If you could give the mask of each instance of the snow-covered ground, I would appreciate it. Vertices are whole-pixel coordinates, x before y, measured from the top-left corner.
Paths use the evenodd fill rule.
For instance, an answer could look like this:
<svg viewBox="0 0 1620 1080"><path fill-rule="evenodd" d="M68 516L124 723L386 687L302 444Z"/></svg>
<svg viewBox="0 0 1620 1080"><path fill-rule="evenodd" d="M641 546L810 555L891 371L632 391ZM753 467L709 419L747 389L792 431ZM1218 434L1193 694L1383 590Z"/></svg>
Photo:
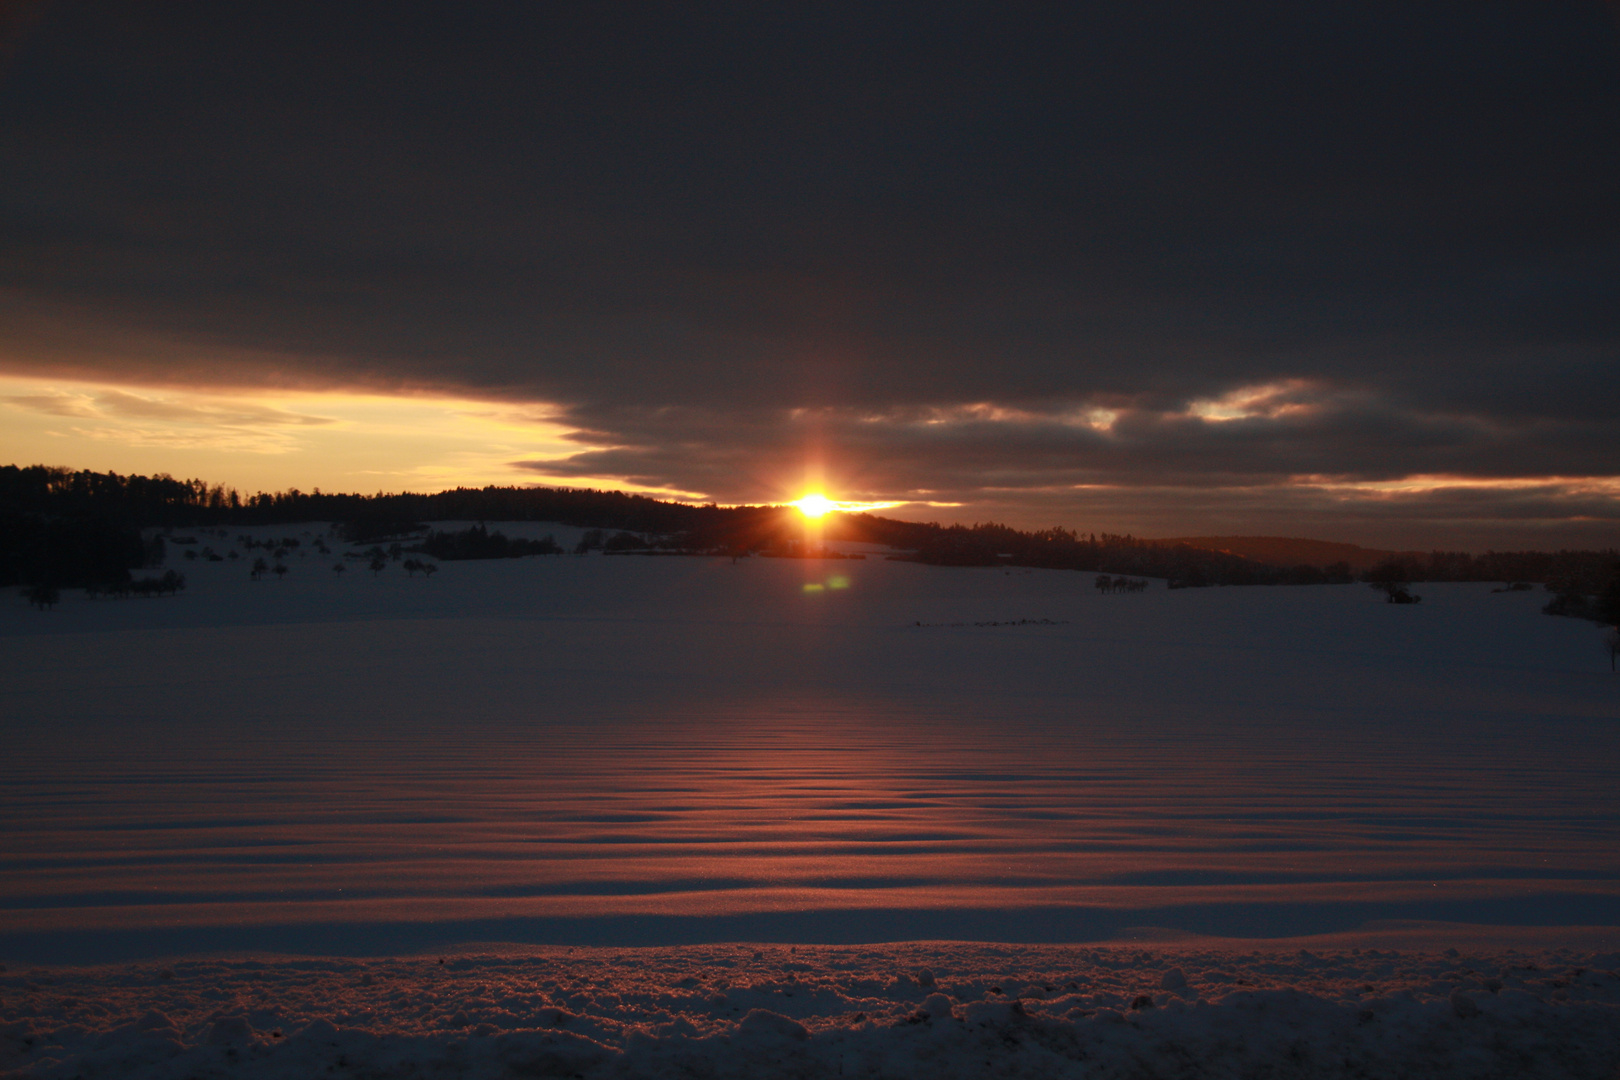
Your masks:
<svg viewBox="0 0 1620 1080"><path fill-rule="evenodd" d="M253 551L218 564L169 554L190 585L178 598L91 600L72 592L51 612L0 602L0 962L0 1054L26 1075L209 1074L322 1075L341 1058L363 1075L536 1075L1177 1075L1178 1062L1202 1062L1206 1075L1611 1075L1617 1062L1615 956L1620 944L1620 688L1590 624L1540 615L1544 594L1425 584L1422 605L1392 607L1364 586L1097 593L1088 574L929 567L883 561L573 556L443 564L430 580L313 550L320 526L197 535L221 553L241 534L300 537L284 580L248 581ZM573 546L580 529L491 525Z"/></svg>
<svg viewBox="0 0 1620 1080"><path fill-rule="evenodd" d="M311 959L202 960L0 975L6 1006L0 1028L0 1075L20 1077L564 1077L1368 1077L1610 1078L1620 1054L1620 953L1479 950L1419 953L1327 943L1327 948L1258 949L1190 943L1149 948L922 943L863 947L722 945L635 949L513 949L374 961Z"/></svg>

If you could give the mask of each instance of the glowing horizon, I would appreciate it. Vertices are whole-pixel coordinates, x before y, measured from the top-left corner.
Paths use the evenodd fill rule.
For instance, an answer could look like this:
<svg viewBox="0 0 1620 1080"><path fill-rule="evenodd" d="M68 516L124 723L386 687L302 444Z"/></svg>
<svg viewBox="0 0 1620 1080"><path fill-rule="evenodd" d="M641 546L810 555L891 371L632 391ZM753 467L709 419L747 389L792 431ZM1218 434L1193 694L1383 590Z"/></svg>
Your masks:
<svg viewBox="0 0 1620 1080"><path fill-rule="evenodd" d="M787 504L797 509L808 518L818 519L830 513L859 513L920 504L916 501L851 501L830 499L820 492L808 494ZM936 505L931 503L923 503L920 505Z"/></svg>
<svg viewBox="0 0 1620 1080"><path fill-rule="evenodd" d="M243 490L415 491L429 493L459 486L480 487L487 485L602 487L679 501L700 501L706 494L638 484L613 476L552 475L517 461L562 461L594 448L577 440L575 429L558 419L554 407L439 395L344 391L189 389L0 374L0 459L18 464L62 465L91 471L185 476Z"/></svg>
<svg viewBox="0 0 1620 1080"><path fill-rule="evenodd" d="M792 504L798 508L802 514L810 518L819 518L823 516L837 508L837 504L820 494L811 494L803 497Z"/></svg>
<svg viewBox="0 0 1620 1080"><path fill-rule="evenodd" d="M635 447L571 422L565 405L403 391L207 387L0 373L0 463L51 465L100 472L192 478L246 493L297 490L432 493L457 487L536 486L614 490L685 504L792 506L813 524L829 514L898 511L906 518L943 510L952 522L992 519L1026 529L1075 520L1086 528L1148 536L1280 535L1277 507L1294 507L1288 529L1307 535L1388 548L1609 546L1607 508L1620 493L1620 481L1607 475L1472 476L1430 471L1380 479L1301 472L1264 484L1231 484L1212 489L1125 481L939 488L936 477L865 472L854 459L839 460L836 478L829 476L820 447L795 452L782 445L762 446L746 472L732 468L727 478L643 468ZM1481 500L1505 495L1545 505L1547 517L1506 537L1476 519ZM1460 504L1468 515L1437 536L1432 522L1420 531L1397 519L1456 516ZM827 493L846 483L867 499L839 499ZM1238 503L1237 512L1222 511L1221 499ZM1582 527L1592 535L1566 535Z"/></svg>

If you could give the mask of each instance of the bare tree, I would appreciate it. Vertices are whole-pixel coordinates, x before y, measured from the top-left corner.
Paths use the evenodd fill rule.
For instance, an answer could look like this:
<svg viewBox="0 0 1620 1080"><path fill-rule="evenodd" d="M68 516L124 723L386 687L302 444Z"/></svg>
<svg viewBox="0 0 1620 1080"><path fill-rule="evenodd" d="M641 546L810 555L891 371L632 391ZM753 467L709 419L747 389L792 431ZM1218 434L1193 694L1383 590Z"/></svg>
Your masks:
<svg viewBox="0 0 1620 1080"><path fill-rule="evenodd" d="M1617 661L1620 657L1620 626L1611 626L1604 631L1602 640L1611 662L1611 672L1616 670Z"/></svg>

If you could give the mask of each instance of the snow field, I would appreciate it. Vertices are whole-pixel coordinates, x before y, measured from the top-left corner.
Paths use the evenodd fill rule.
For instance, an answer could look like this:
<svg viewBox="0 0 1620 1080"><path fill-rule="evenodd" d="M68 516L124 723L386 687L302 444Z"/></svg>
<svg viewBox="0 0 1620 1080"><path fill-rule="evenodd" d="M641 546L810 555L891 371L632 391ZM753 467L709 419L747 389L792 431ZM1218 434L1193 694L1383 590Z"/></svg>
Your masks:
<svg viewBox="0 0 1620 1080"><path fill-rule="evenodd" d="M10 971L0 978L0 1068L7 1077L522 1077L1172 1077L1611 1077L1620 1055L1620 955L1574 951L1239 950L1219 945L1079 947L915 943L850 947L735 945L637 949L511 950L361 961L335 959L199 959L120 967Z"/></svg>
<svg viewBox="0 0 1620 1080"><path fill-rule="evenodd" d="M295 554L285 580L248 581L245 561L181 560L191 586L178 598L118 601L68 595L53 612L0 604L0 816L0 1075L22 1077L614 1076L1613 1077L1620 1060L1614 925L1620 924L1620 689L1589 625L1540 615L1541 594L1490 594L1488 586L1423 586L1424 604L1395 609L1361 586L1095 593L1086 574L925 567L889 562L570 557L444 564L432 580ZM1474 924L1370 936L1339 933L1392 917ZM1122 945L1144 923L1228 939ZM556 526L490 524L513 536L577 538Z"/></svg>

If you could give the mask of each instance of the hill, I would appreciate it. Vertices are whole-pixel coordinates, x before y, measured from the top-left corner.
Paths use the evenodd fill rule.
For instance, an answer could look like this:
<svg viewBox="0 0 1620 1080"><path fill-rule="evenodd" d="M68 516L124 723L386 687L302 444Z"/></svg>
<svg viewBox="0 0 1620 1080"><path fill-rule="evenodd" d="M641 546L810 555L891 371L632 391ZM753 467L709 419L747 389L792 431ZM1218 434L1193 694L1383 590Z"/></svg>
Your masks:
<svg viewBox="0 0 1620 1080"><path fill-rule="evenodd" d="M199 480L101 474L58 467L0 465L0 585L22 583L82 584L126 580L128 571L147 559L139 529L269 525L317 521L341 524L346 539L360 544L424 529L432 521L529 521L624 532L648 551L687 555L812 554L799 512L791 506L725 506L675 503L617 491L507 486L371 495L291 491L247 495ZM1173 586L1347 583L1356 573L1376 572L1391 580L1546 582L1562 595L1595 596L1620 572L1620 551L1396 552L1316 540L1274 537L1199 537L1154 540L1061 528L1026 531L991 522L963 525L911 522L858 513L830 514L822 526L824 540L863 541L893 548L893 558L935 565L1049 568L1166 579Z"/></svg>

